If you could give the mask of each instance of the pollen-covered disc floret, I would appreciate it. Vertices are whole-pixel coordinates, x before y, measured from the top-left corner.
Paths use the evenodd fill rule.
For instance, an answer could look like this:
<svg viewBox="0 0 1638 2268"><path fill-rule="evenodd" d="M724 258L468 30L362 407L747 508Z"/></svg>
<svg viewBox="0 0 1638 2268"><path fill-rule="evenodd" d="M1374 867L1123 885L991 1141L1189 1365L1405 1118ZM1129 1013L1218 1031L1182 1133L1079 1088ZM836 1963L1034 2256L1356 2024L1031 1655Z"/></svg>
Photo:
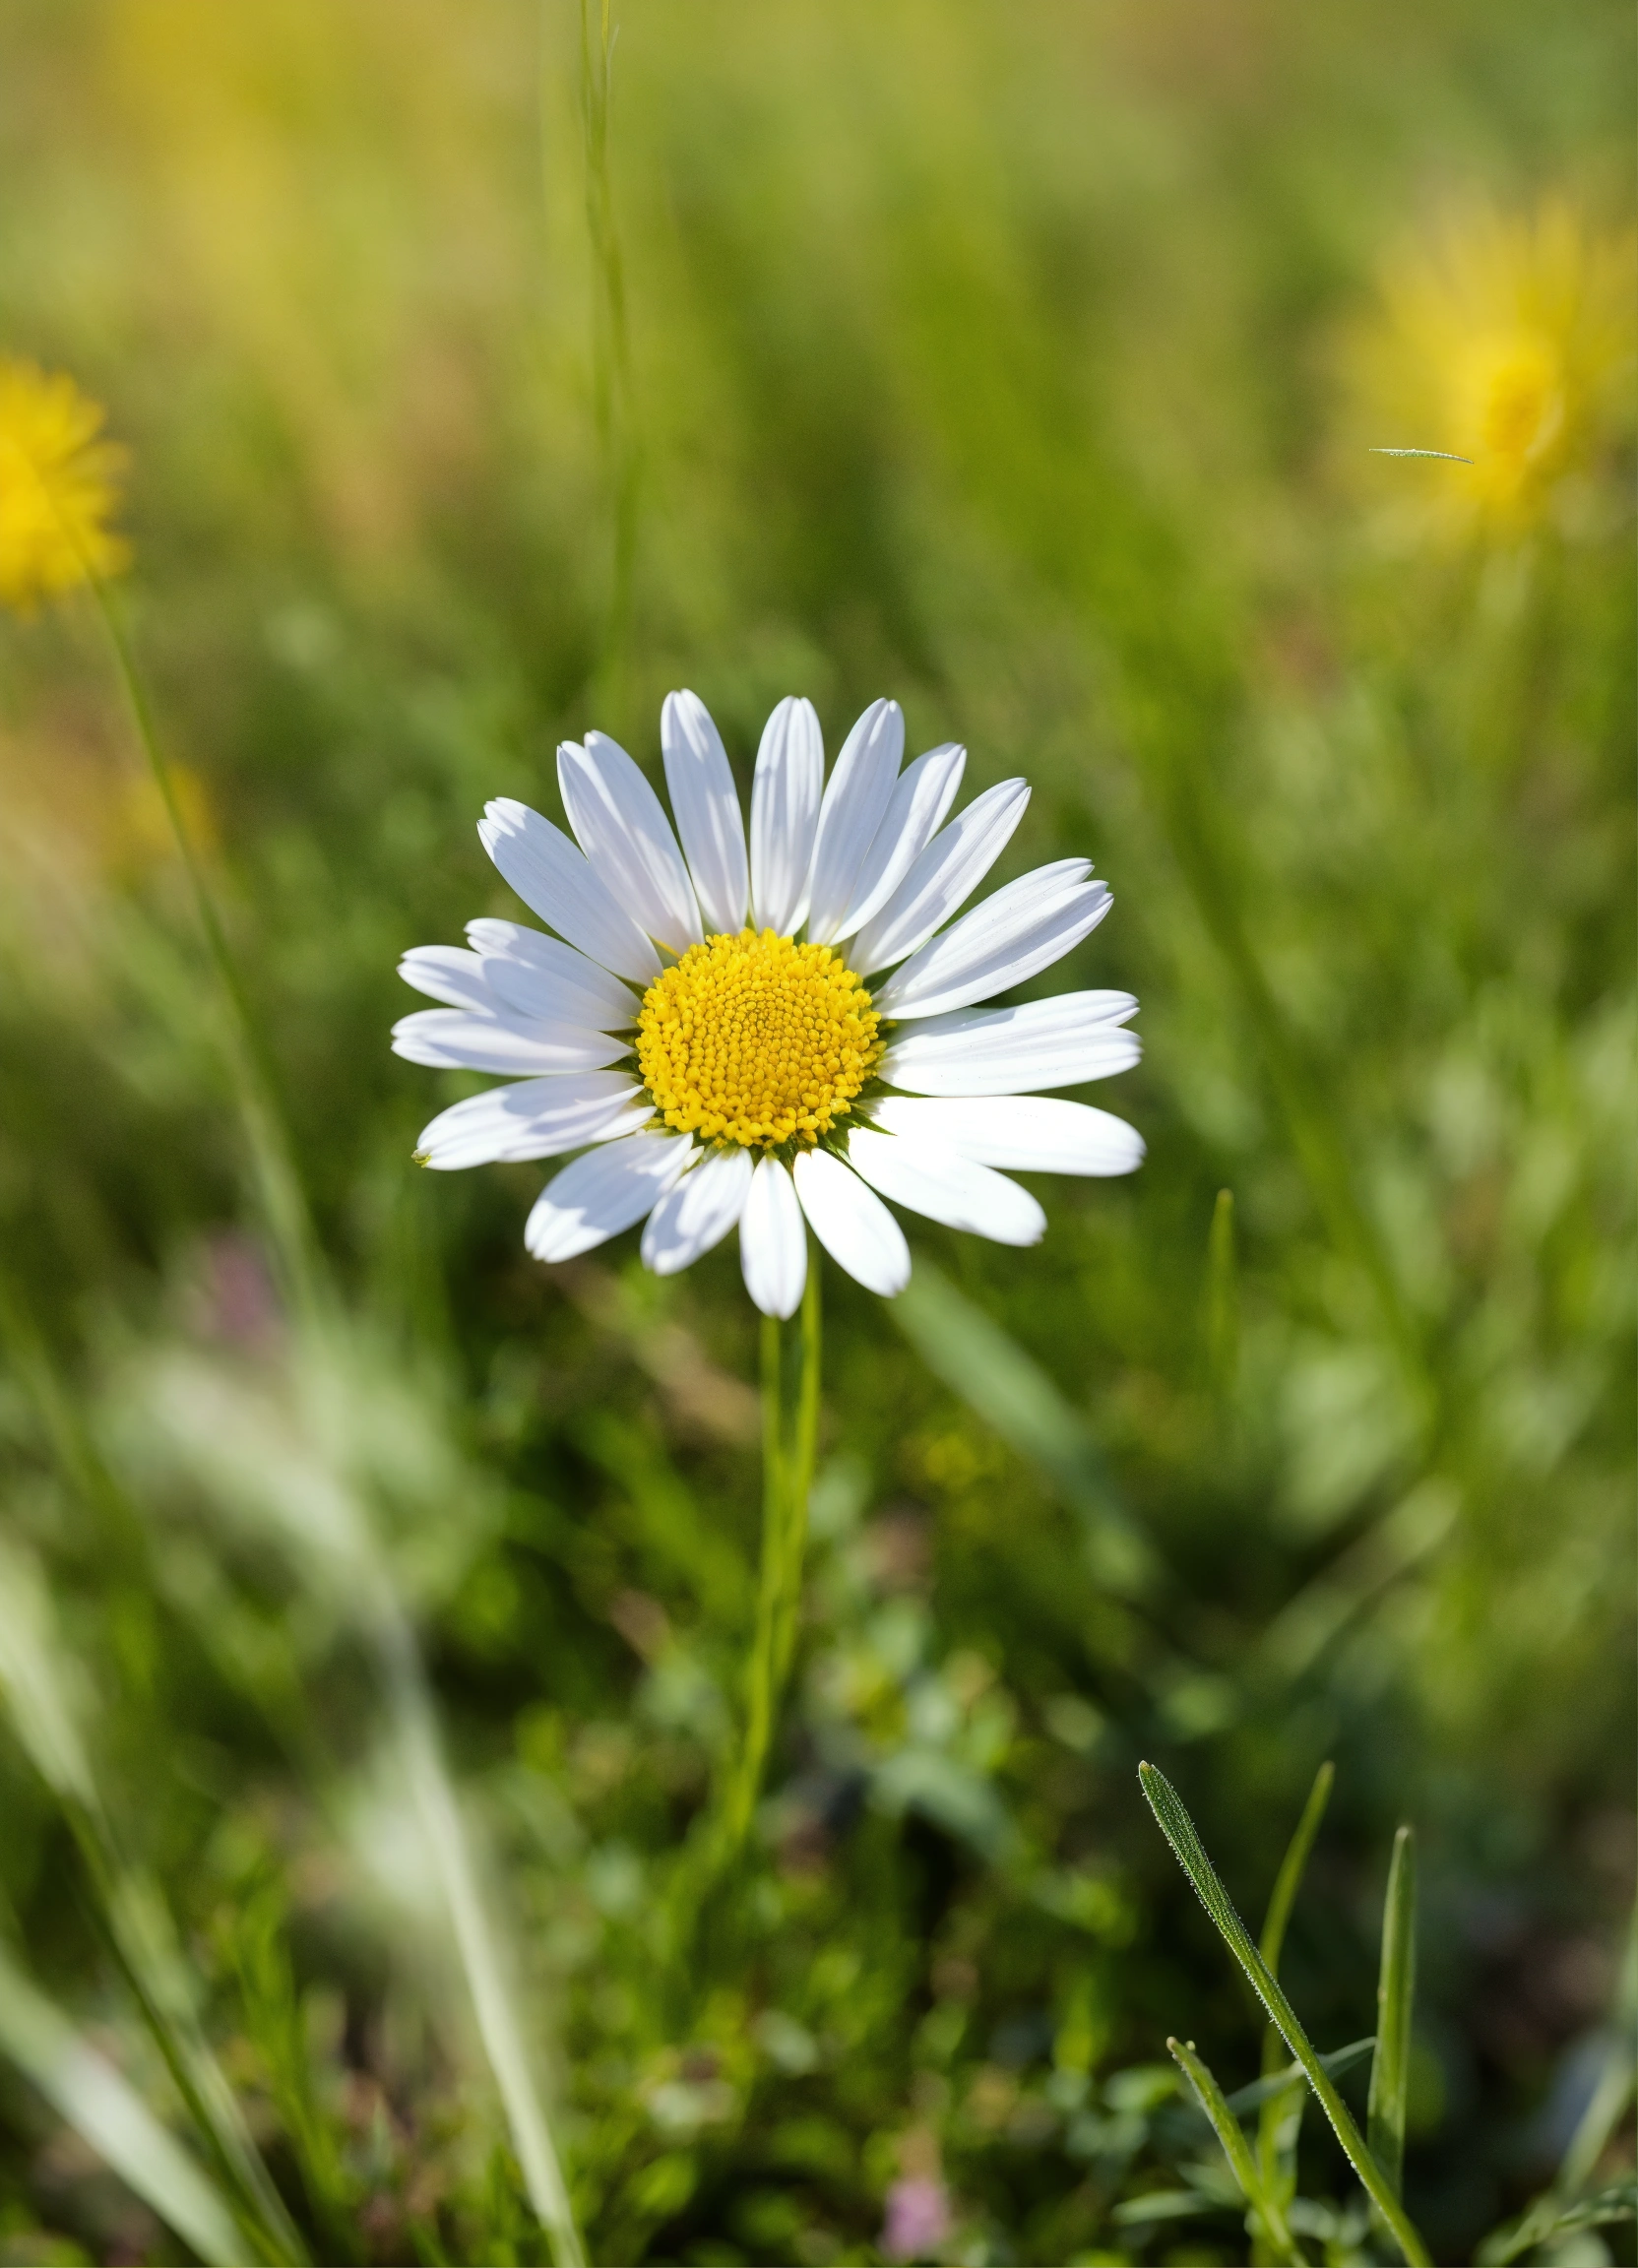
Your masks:
<svg viewBox="0 0 1638 2268"><path fill-rule="evenodd" d="M810 1147L850 1109L882 1051L870 996L859 979L831 947L747 928L735 935L716 934L693 946L648 988L639 1020L637 1049L641 1077L665 1124L711 1141L771 1150L791 1142Z"/></svg>

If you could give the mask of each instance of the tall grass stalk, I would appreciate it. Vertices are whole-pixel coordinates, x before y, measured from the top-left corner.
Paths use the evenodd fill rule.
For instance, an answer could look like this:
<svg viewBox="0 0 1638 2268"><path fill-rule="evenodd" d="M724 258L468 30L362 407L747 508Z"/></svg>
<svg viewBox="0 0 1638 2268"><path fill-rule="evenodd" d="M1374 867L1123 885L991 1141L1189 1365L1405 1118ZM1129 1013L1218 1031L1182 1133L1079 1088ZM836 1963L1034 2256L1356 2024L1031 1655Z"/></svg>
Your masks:
<svg viewBox="0 0 1638 2268"><path fill-rule="evenodd" d="M481 1895L467 1828L443 1759L436 1722L414 1637L402 1614L384 1618L377 1635L400 1758L437 1874L485 2054L497 2084L531 2203L545 2231L557 2268L585 2268L586 2257L548 2119L534 2081L496 1935Z"/></svg>
<svg viewBox="0 0 1638 2268"><path fill-rule="evenodd" d="M139 744L162 806L178 858L185 875L223 1011L226 1064L245 1138L258 1201L284 1295L294 1310L311 1317L319 1299L320 1270L310 1212L293 1160L285 1118L278 1099L277 1082L197 847L193 843L145 685L116 602L104 580L85 561L87 580Z"/></svg>
<svg viewBox="0 0 1638 2268"><path fill-rule="evenodd" d="M608 619L599 692L618 715L622 706L630 653L641 461L635 421L629 327L623 259L615 220L609 158L612 69L618 27L611 22L609 0L580 0L580 81L587 219L594 273L593 367L595 411L611 509L612 548Z"/></svg>
<svg viewBox="0 0 1638 2268"><path fill-rule="evenodd" d="M1162 1829L1210 1917L1304 2072L1355 2173L1410 2268L1432 2268L1431 2257L1374 2158L1283 1989L1268 1969L1228 1897L1176 1792L1158 1770L1146 1762L1139 1767L1141 1785Z"/></svg>

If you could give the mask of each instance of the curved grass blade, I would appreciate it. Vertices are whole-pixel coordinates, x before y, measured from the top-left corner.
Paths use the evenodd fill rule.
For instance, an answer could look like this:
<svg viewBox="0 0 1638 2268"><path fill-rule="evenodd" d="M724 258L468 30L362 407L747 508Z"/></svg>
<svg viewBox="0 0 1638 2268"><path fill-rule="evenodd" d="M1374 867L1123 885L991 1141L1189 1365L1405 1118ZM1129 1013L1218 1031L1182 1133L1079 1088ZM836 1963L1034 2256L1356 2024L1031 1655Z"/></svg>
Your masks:
<svg viewBox="0 0 1638 2268"><path fill-rule="evenodd" d="M1378 1989L1377 2047L1373 2057L1367 2110L1367 2145L1397 2196L1402 2192L1404 2144L1416 1974L1416 1842L1413 1828L1402 1824L1396 1835L1384 1906Z"/></svg>
<svg viewBox="0 0 1638 2268"><path fill-rule="evenodd" d="M1210 2121L1250 2209L1259 2217L1270 2243L1284 2262L1301 2267L1304 2258L1286 2221L1283 2201L1266 2187L1242 2127L1208 2066L1195 2050L1194 2044L1167 2038L1166 2047L1187 2077L1203 2111Z"/></svg>
<svg viewBox="0 0 1638 2268"><path fill-rule="evenodd" d="M1385 2222L1409 2268L1433 2268L1422 2239L1383 2176L1353 2118L1280 1984L1268 1969L1213 1867L1184 1805L1164 1775L1146 1761L1139 1766L1140 1783L1157 1820L1207 1912L1302 2068L1352 2165Z"/></svg>
<svg viewBox="0 0 1638 2268"><path fill-rule="evenodd" d="M244 2243L229 2208L210 2179L112 2063L87 2042L0 1946L0 2050L4 2051L66 2121L155 2213L206 2261L227 2268L245 2259Z"/></svg>

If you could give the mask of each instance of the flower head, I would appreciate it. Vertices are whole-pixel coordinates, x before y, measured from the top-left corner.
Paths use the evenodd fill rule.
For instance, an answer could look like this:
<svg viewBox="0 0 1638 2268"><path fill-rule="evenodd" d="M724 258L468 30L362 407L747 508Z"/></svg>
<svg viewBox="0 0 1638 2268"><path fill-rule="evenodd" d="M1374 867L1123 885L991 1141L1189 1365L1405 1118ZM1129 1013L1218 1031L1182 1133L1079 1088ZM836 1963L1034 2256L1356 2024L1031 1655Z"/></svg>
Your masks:
<svg viewBox="0 0 1638 2268"><path fill-rule="evenodd" d="M1449 224L1433 239L1396 256L1383 272L1379 319L1355 342L1354 368L1363 412L1382 442L1410 442L1473 461L1439 468L1423 517L1430 532L1450 536L1517 534L1543 518L1564 478L1595 464L1619 410L1619 378L1632 357L1632 238L1598 233L1567 205L1554 201L1527 220L1482 214Z"/></svg>
<svg viewBox="0 0 1638 2268"><path fill-rule="evenodd" d="M1100 923L1112 901L1083 858L1038 868L952 921L1011 839L1029 797L1021 779L988 789L946 825L966 760L961 747L940 745L902 769L905 726L896 703L876 701L851 728L826 784L819 722L806 700L782 701L761 736L747 832L725 750L704 705L686 691L666 698L661 736L676 830L636 763L605 734L559 747L557 773L574 839L518 801L491 801L478 832L501 875L557 936L500 918L469 923L469 948L412 948L400 974L443 1006L402 1019L393 1045L411 1062L513 1075L514 1082L447 1108L422 1133L416 1156L439 1168L583 1153L547 1183L529 1218L525 1241L543 1262L570 1259L643 1220L642 1259L661 1275L680 1271L738 1226L746 1287L766 1314L790 1315L802 1295L807 1228L860 1283L889 1295L909 1282L910 1252L886 1199L948 1225L1020 1245L1038 1241L1046 1224L1037 1200L1000 1168L1121 1174L1141 1162L1142 1140L1117 1117L1041 1092L1107 1077L1137 1060L1130 994L1086 991L1004 1009L979 1007L1054 963Z"/></svg>
<svg viewBox="0 0 1638 2268"><path fill-rule="evenodd" d="M126 453L98 437L105 414L65 373L47 374L28 360L0 356L0 601L26 613L41 599L120 570L128 555L127 546L105 525L114 509Z"/></svg>

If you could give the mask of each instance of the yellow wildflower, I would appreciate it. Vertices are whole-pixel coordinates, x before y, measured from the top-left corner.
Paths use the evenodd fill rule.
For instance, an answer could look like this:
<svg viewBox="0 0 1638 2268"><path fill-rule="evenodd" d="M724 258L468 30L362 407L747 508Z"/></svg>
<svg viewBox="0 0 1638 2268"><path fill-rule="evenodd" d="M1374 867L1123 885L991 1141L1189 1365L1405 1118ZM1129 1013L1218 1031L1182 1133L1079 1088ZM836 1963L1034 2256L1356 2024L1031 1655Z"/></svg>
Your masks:
<svg viewBox="0 0 1638 2268"><path fill-rule="evenodd" d="M1571 477L1595 469L1624 408L1622 385L1633 351L1633 237L1599 231L1561 200L1521 220L1482 212L1449 223L1431 239L1396 255L1383 270L1378 320L1354 342L1354 368L1364 426L1374 442L1454 453L1473 462L1418 469L1414 513L1418 531L1448 536L1518 535L1543 519Z"/></svg>
<svg viewBox="0 0 1638 2268"><path fill-rule="evenodd" d="M127 545L105 526L115 506L126 452L98 436L105 412L65 374L46 374L31 361L0 355L0 602L31 613L40 599L117 571L127 561Z"/></svg>

